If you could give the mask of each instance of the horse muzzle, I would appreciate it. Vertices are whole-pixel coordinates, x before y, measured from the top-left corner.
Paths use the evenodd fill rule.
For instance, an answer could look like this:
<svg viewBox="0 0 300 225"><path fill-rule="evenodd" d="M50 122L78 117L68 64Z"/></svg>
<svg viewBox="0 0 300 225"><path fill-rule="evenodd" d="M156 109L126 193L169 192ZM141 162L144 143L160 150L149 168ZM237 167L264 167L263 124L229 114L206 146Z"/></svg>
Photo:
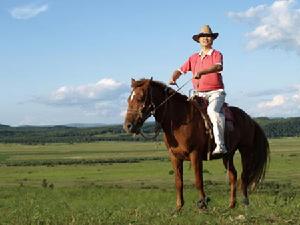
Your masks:
<svg viewBox="0 0 300 225"><path fill-rule="evenodd" d="M128 133L139 134L140 132L140 126L134 125L133 123L129 122L125 122L123 126L123 129Z"/></svg>

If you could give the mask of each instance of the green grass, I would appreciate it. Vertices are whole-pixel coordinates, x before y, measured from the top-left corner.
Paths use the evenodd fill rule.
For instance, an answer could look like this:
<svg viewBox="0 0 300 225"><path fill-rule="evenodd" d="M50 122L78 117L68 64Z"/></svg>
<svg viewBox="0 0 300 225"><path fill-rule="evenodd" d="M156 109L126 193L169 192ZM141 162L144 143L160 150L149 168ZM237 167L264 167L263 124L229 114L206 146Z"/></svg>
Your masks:
<svg viewBox="0 0 300 225"><path fill-rule="evenodd" d="M241 203L242 196L238 191L238 203L236 209L232 210L228 209L229 199L229 190L226 172L220 160L205 162L204 167L205 191L211 199L208 211L199 213L195 205L197 200L198 193L193 186L194 176L188 161L184 165L184 184L185 206L180 214L173 213L175 206L175 197L174 180L171 169L171 164L168 160L146 160L155 157L159 159L166 159L168 155L163 144L134 142L104 142L88 144L54 144L33 146L12 144L0 145L0 210L0 224L128 224L295 224L299 223L300 197L300 138L270 139L271 151L271 160L265 181L258 190L250 195L250 206L244 207ZM90 160L122 159L133 159L144 159L133 163L96 163ZM73 160L76 156L75 164L68 165L64 164L58 165L63 160ZM235 163L240 174L240 156L236 154ZM39 164L44 161L53 162L46 166ZM21 162L31 162L23 167ZM7 166L14 164L18 166Z"/></svg>
<svg viewBox="0 0 300 225"><path fill-rule="evenodd" d="M4 144L0 144L0 162L4 163L13 161L26 160L46 160L69 159L75 159L79 160L84 159L114 159L134 157L150 157L167 156L164 145L160 142L156 144L151 143L133 142L97 142L99 143L67 144L62 143L58 144L34 145Z"/></svg>
<svg viewBox="0 0 300 225"><path fill-rule="evenodd" d="M186 203L182 212L177 214L173 212L173 205L175 202L173 190L162 188L143 189L139 187L135 188L106 188L94 186L51 189L45 188L14 187L10 189L0 187L1 197L0 212L1 224L296 224L299 220L299 201L294 199L295 191L285 186L279 186L276 190L280 193L286 193L277 195L272 192L274 187L268 187L266 191L253 194L251 198L251 205L247 207L238 204L236 209L232 210L227 207L227 196L223 195L224 190L228 191L224 185L207 185L207 190L213 193L208 212L199 212L195 206L197 193L190 187L185 188L185 195ZM289 195L284 191L288 191Z"/></svg>

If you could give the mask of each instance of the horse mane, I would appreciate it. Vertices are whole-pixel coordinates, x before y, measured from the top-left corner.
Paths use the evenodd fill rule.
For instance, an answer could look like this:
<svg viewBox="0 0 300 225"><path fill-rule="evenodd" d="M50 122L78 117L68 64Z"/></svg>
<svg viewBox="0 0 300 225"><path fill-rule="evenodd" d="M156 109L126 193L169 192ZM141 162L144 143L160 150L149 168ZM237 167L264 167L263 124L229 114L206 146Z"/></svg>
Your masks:
<svg viewBox="0 0 300 225"><path fill-rule="evenodd" d="M134 83L132 83L132 88L134 88L142 86L145 82L149 81L149 79L142 78L142 79L134 81Z"/></svg>
<svg viewBox="0 0 300 225"><path fill-rule="evenodd" d="M143 78L135 82L133 87L137 87L141 86L146 82L147 82L151 81L151 85L152 85L159 88L157 89L164 90L169 96L174 94L173 98L177 98L175 99L186 102L188 98L187 96L182 94L178 92L172 88L168 86L164 83L160 81L151 80L149 79Z"/></svg>

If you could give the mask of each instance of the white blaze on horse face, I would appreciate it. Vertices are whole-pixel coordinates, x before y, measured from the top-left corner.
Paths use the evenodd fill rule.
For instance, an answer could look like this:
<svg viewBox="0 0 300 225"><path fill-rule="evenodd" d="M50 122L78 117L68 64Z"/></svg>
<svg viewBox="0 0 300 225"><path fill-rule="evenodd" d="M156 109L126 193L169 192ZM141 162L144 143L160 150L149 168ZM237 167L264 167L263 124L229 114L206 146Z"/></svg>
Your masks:
<svg viewBox="0 0 300 225"><path fill-rule="evenodd" d="M131 95L130 100L132 101L135 95L135 94L134 90Z"/></svg>

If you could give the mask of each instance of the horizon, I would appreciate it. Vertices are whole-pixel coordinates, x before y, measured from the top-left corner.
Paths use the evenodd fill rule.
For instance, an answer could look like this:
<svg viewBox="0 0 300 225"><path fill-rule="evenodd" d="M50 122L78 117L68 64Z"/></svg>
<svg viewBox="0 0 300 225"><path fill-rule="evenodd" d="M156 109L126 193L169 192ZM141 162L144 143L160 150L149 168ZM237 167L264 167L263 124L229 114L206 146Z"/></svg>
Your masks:
<svg viewBox="0 0 300 225"><path fill-rule="evenodd" d="M167 0L162 2L157 0L146 2L134 0L127 2L113 0L108 2L91 1L85 4L77 2L70 4L65 1L51 0L36 1L30 0L3 0L0 4L0 22L3 32L0 44L0 81L1 85L0 106L0 124L12 126L51 126L76 123L83 124L103 123L108 124L122 124L127 104L126 100L130 92L130 80L153 76L154 80L158 80L167 83L173 71L181 66L190 55L199 50L199 45L191 38L205 24L209 24L214 32L218 32L219 36L215 41L213 47L224 54L224 69L222 73L225 85L226 102L242 109L252 117L288 118L300 116L300 7L299 0L274 0L243 2L230 2L213 0L205 3L205 10L201 10L204 4L195 0L184 2ZM179 79L178 83L179 87L192 77L190 72ZM190 84L180 92L187 95L192 86Z"/></svg>
<svg viewBox="0 0 300 225"><path fill-rule="evenodd" d="M57 126L74 127L78 127L83 126L83 128L92 128L97 127L116 126L123 126L123 124L122 122L118 123L80 123L72 122L74 123L62 124L44 124L36 125L28 124L13 126L14 125L4 124L0 123L0 126L7 126L15 128L20 127L53 127ZM272 120L281 119L279 120L293 119L300 118L300 116L290 117L267 117L262 116L258 117L251 117L254 119L261 119ZM154 120L148 121L149 120L145 121L145 124L149 123L153 123L155 122Z"/></svg>

